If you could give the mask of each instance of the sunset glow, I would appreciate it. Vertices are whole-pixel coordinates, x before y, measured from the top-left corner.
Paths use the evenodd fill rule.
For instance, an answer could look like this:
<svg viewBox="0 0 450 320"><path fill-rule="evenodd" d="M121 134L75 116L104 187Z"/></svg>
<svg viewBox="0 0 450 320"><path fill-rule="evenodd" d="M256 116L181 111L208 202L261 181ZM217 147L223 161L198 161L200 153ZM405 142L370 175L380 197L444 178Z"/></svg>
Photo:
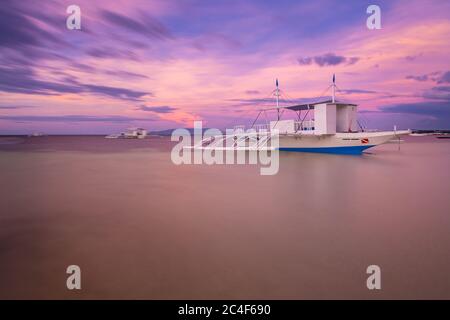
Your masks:
<svg viewBox="0 0 450 320"><path fill-rule="evenodd" d="M395 124L403 128L448 128L450 124L450 67L449 63L450 1L378 1L382 14L382 30L368 30L366 25L368 1L331 2L326 0L312 1L76 1L82 12L82 30L66 29L66 1L54 0L43 4L30 1L2 1L0 11L0 134L23 134L39 131L50 133L110 133L132 126L141 126L153 131L181 127L191 127L194 120L204 120L208 126L222 128L251 122L274 87L275 79L279 78L281 88L295 101L320 97L335 72L339 89L338 97L358 104L369 127L390 128Z"/></svg>

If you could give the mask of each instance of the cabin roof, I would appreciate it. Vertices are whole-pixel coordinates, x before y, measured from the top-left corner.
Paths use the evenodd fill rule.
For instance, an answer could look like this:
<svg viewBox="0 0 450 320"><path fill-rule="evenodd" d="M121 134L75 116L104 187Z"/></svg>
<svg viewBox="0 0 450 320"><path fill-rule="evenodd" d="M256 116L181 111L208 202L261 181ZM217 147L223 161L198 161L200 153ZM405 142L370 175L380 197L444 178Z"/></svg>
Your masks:
<svg viewBox="0 0 450 320"><path fill-rule="evenodd" d="M325 101L314 102L288 106L282 106L267 109L263 109L265 110L289 109L290 110L296 111L314 109L314 106L320 104L328 103L332 103L332 100L323 100ZM332 104L340 105L358 106L356 104L340 101L336 101Z"/></svg>

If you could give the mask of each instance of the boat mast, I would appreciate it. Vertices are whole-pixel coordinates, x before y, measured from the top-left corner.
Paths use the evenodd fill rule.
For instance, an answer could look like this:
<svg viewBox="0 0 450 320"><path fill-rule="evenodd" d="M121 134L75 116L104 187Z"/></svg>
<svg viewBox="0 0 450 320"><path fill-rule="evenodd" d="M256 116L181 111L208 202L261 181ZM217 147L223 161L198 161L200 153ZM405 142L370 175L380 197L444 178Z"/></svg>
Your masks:
<svg viewBox="0 0 450 320"><path fill-rule="evenodd" d="M279 88L278 79L276 79L276 88L275 93L276 99L277 115L277 120L280 120L280 116L279 103Z"/></svg>
<svg viewBox="0 0 450 320"><path fill-rule="evenodd" d="M336 87L335 80L335 74L333 74L332 92L332 103L335 103L335 91Z"/></svg>

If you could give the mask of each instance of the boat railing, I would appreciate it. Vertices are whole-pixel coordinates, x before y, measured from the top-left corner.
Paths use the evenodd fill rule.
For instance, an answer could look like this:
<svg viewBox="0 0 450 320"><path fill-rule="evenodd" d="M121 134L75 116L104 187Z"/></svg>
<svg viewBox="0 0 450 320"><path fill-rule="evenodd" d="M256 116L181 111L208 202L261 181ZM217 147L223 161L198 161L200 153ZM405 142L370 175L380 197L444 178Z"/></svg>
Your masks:
<svg viewBox="0 0 450 320"><path fill-rule="evenodd" d="M254 125L254 127L253 127L256 132L266 132L270 130L270 128L269 124L256 124L258 125Z"/></svg>
<svg viewBox="0 0 450 320"><path fill-rule="evenodd" d="M303 121L296 121L295 124L295 131L309 131L314 130L315 125L315 121L313 120L305 120Z"/></svg>
<svg viewBox="0 0 450 320"><path fill-rule="evenodd" d="M271 140L275 133L268 131L261 131L257 132L252 129L252 131L242 131L237 132L235 131L231 134L220 135L211 137L207 137L192 147L193 149L218 150L253 150L257 151L264 150L274 150ZM243 128L234 128L240 131Z"/></svg>
<svg viewBox="0 0 450 320"><path fill-rule="evenodd" d="M236 125L238 126L234 126L233 129L233 133L241 133L245 132L245 125Z"/></svg>
<svg viewBox="0 0 450 320"><path fill-rule="evenodd" d="M255 125L247 131L262 132L266 132L270 131L270 125L268 124L259 124ZM233 126L233 133L243 133L247 132L245 126L243 125Z"/></svg>
<svg viewBox="0 0 450 320"><path fill-rule="evenodd" d="M308 131L313 131L315 128L315 121L313 120L305 120L303 121L294 121L294 128L295 132ZM250 130L255 131L253 132L259 133L270 132L272 128L269 124L255 124ZM233 133L245 133L246 131L245 126L243 125L233 126Z"/></svg>

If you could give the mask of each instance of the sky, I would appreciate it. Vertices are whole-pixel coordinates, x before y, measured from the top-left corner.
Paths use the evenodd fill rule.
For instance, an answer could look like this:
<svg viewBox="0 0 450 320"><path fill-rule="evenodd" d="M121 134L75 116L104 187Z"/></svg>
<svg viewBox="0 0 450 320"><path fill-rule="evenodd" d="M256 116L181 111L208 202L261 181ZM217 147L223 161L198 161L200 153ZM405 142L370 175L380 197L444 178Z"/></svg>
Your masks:
<svg viewBox="0 0 450 320"><path fill-rule="evenodd" d="M119 132L129 127L143 127L151 131L193 126L193 121L202 119L204 127L227 128L242 124L251 124L261 108L271 107L275 103L271 94L278 78L283 95L282 105L315 100L331 94L327 90L335 73L338 88L337 99L359 104L360 121L369 128L390 129L396 124L398 128L425 129L450 129L450 1L442 0L375 1L289 0L268 1L254 0L241 1L149 0L70 0L15 1L2 0L0 4L0 134L25 134L36 132L55 134L98 134ZM77 4L81 10L81 30L69 30L66 26L67 6ZM381 29L367 29L367 9L373 3L381 8Z"/></svg>

